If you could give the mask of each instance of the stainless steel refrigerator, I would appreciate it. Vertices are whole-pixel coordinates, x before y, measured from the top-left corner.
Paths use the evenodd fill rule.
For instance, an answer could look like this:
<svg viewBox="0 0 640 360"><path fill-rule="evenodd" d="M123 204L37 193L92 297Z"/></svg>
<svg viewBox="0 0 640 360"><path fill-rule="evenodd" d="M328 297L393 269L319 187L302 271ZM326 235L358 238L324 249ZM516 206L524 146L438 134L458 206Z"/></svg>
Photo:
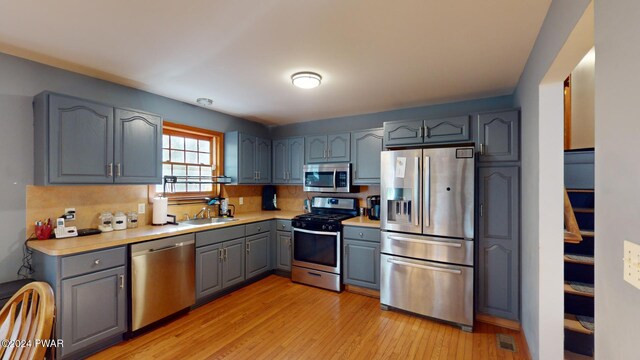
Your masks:
<svg viewBox="0 0 640 360"><path fill-rule="evenodd" d="M473 323L474 254L474 147L449 147L442 148L383 151L381 158L381 261L381 287L380 300L383 308L391 307L459 324L464 330L471 331Z"/></svg>

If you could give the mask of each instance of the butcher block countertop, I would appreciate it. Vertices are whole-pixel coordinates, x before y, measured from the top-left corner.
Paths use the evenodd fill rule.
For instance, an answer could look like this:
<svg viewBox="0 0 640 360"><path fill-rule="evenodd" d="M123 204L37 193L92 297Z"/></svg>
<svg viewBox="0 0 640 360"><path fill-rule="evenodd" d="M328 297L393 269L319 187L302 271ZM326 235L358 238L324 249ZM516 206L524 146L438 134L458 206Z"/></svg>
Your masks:
<svg viewBox="0 0 640 360"><path fill-rule="evenodd" d="M178 235L191 233L245 224L268 220L279 219L283 219L290 220L301 212L287 211L264 211L260 212L246 213L237 215L237 221L232 221L227 223L200 225L189 225L185 224L156 226L147 225L136 228L119 231L115 231L82 237L76 237L63 239L41 240L32 240L27 243L28 247L48 255L55 256L62 256L140 242Z"/></svg>
<svg viewBox="0 0 640 360"><path fill-rule="evenodd" d="M380 221L378 220L371 220L366 216L361 216L353 218L344 221L341 223L345 226L356 226L363 227L380 228Z"/></svg>

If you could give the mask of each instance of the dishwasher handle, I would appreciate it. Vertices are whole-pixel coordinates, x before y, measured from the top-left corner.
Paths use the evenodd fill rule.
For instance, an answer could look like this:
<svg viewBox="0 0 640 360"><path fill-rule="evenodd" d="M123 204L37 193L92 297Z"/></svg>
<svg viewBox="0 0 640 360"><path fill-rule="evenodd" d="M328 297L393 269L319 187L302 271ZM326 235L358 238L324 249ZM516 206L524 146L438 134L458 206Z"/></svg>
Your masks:
<svg viewBox="0 0 640 360"><path fill-rule="evenodd" d="M193 240L188 240L190 241L186 241L173 244L157 248L152 248L135 252L134 252L130 255L133 257L148 254L158 253L161 252L187 246L192 245L195 243Z"/></svg>

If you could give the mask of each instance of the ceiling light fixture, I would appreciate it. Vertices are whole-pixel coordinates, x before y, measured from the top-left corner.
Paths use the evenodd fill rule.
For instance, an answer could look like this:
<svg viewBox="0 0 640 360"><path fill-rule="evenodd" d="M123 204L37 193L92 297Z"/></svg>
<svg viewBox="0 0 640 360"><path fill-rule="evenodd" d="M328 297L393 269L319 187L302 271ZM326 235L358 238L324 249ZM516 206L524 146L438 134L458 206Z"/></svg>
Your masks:
<svg viewBox="0 0 640 360"><path fill-rule="evenodd" d="M291 75L291 79L293 84L297 87L304 89L309 89L314 88L320 85L322 78L319 74L312 72L298 72Z"/></svg>
<svg viewBox="0 0 640 360"><path fill-rule="evenodd" d="M213 102L214 101L208 98L197 98L196 102L199 104L203 106L211 106Z"/></svg>

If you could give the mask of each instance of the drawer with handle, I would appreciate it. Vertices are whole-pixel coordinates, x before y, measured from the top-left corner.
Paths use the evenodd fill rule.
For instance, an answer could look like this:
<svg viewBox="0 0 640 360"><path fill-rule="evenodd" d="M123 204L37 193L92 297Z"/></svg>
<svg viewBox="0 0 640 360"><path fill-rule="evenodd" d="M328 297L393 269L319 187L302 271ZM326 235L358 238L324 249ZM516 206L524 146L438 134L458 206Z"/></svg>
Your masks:
<svg viewBox="0 0 640 360"><path fill-rule="evenodd" d="M109 249L63 257L61 263L61 268L62 278L66 278L107 269L126 264L126 247L119 247Z"/></svg>
<svg viewBox="0 0 640 360"><path fill-rule="evenodd" d="M246 226L246 236L249 236L260 233L267 232L271 230L271 224L270 219L269 221L265 221L248 224Z"/></svg>
<svg viewBox="0 0 640 360"><path fill-rule="evenodd" d="M366 228L362 227L344 226L344 238L352 239L369 241L380 242L380 230L375 228Z"/></svg>
<svg viewBox="0 0 640 360"><path fill-rule="evenodd" d="M289 220L277 220L277 228L276 226L277 231L285 231L289 232L292 230L291 221Z"/></svg>
<svg viewBox="0 0 640 360"><path fill-rule="evenodd" d="M381 239L381 252L394 255L426 259L443 262L462 264L469 265L473 265L473 256L474 252L473 241L443 238L408 234L382 232Z"/></svg>

